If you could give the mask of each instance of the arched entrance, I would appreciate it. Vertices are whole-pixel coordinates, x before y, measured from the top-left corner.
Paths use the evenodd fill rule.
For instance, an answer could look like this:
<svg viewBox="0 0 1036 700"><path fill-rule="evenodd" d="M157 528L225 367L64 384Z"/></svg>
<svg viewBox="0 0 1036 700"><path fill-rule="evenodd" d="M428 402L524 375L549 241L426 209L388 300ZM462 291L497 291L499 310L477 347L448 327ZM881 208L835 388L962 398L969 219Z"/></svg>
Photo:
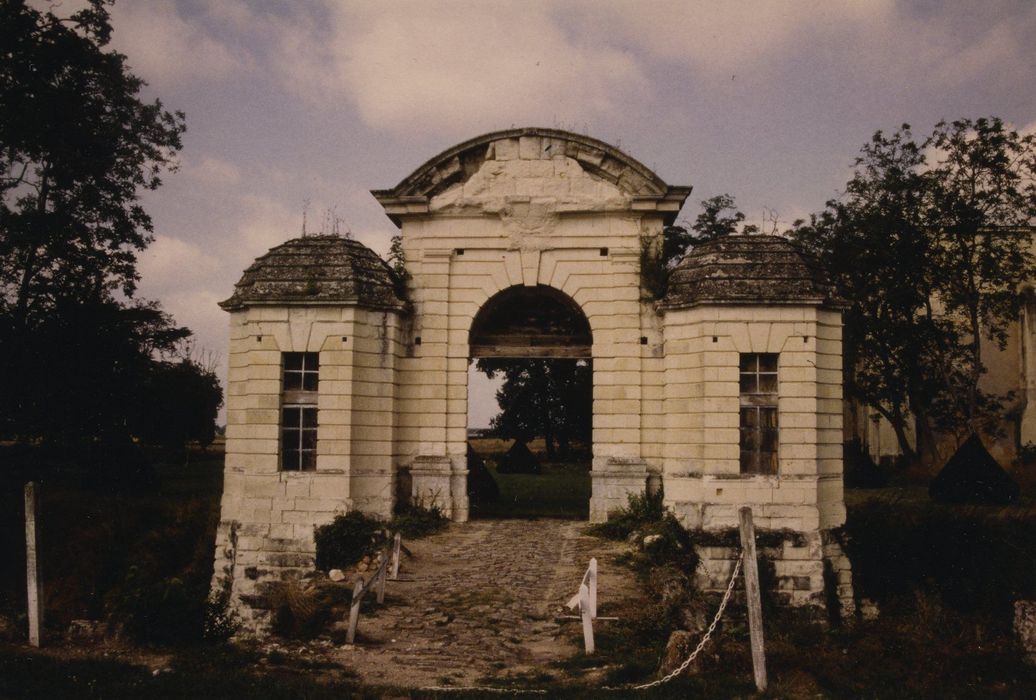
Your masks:
<svg viewBox="0 0 1036 700"><path fill-rule="evenodd" d="M472 517L570 517L585 519L589 515L592 409L592 330L584 312L569 296L547 285L517 286L507 288L489 299L474 317L469 333L470 363L475 372L469 372L469 401L477 412L481 401L496 405L493 394L499 399L499 410L491 430L474 430L474 421L469 416L468 493ZM502 383L489 386L487 377Z"/></svg>

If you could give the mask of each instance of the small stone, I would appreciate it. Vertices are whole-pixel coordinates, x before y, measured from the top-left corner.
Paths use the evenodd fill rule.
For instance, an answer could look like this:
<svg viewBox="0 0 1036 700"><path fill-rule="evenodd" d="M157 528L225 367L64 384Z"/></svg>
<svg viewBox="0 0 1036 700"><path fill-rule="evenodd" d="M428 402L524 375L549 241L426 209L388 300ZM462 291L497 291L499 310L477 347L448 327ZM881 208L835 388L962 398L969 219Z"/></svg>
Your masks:
<svg viewBox="0 0 1036 700"><path fill-rule="evenodd" d="M642 543L645 548L649 547L654 544L662 540L662 536L659 534L653 534L647 536L643 538Z"/></svg>
<svg viewBox="0 0 1036 700"><path fill-rule="evenodd" d="M340 569L335 568L330 570L328 574L329 579L336 582L339 582L345 579L345 573Z"/></svg>
<svg viewBox="0 0 1036 700"><path fill-rule="evenodd" d="M880 610L878 604L873 600L864 598L860 602L860 606L859 608L862 619L866 621L873 621L878 619L880 615Z"/></svg>
<svg viewBox="0 0 1036 700"><path fill-rule="evenodd" d="M99 621L83 619L73 619L70 624L66 634L67 638L72 639L88 641L94 641L102 639L107 635L108 627L106 623Z"/></svg>
<svg viewBox="0 0 1036 700"><path fill-rule="evenodd" d="M666 646L658 671L660 677L669 674L681 665L686 660L697 644L698 635L684 630L677 630L672 632ZM700 672L700 664L696 658L683 673L694 676Z"/></svg>
<svg viewBox="0 0 1036 700"><path fill-rule="evenodd" d="M1022 651L1025 663L1031 666L1036 666L1036 601L1028 600L1029 601L1015 601L1014 608L1014 631Z"/></svg>

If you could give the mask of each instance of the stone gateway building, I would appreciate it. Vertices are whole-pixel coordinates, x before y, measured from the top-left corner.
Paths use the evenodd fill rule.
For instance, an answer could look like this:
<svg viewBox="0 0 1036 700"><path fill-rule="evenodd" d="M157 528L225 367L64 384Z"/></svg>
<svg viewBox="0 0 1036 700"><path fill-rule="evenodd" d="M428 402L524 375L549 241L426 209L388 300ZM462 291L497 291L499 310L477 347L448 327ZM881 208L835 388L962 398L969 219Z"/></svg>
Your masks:
<svg viewBox="0 0 1036 700"><path fill-rule="evenodd" d="M466 445L468 364L474 357L588 358L593 364L591 521L599 521L647 488L663 488L665 502L688 527L717 531L736 526L738 506L752 505L757 527L794 532L773 551L778 585L792 603L822 602L826 569L845 605L852 605L848 565L829 532L845 521L842 487L841 309L819 272L785 239L735 236L696 248L675 269L665 299L646 298L639 265L643 246L658 244L692 189L669 185L628 154L593 138L557 130L529 128L491 133L462 143L429 160L392 189L372 192L401 232L409 284L400 291L387 264L359 242L330 235L291 239L256 260L221 307L230 313L231 336L225 483L216 557L216 588L227 591L240 615L261 630L263 585L313 567L314 528L353 508L387 518L400 497L436 503L457 523L468 520ZM711 579L724 579L731 564L729 547L708 547L702 552Z"/></svg>

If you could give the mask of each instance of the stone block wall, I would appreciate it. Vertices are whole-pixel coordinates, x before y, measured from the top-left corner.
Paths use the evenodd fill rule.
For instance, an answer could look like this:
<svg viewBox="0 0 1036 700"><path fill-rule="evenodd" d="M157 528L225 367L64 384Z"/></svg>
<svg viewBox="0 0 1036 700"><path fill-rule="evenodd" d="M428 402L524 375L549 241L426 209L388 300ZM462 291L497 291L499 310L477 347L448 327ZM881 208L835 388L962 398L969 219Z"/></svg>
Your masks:
<svg viewBox="0 0 1036 700"><path fill-rule="evenodd" d="M811 306L701 306L667 312L665 320L665 436L663 461L666 502L690 528L714 529L737 526L737 508L751 505L760 528L814 532L844 523L841 470L842 416L841 391L841 323L839 313ZM779 428L778 475L741 475L739 459L739 359L741 353L778 353L778 424Z"/></svg>
<svg viewBox="0 0 1036 700"><path fill-rule="evenodd" d="M356 507L384 517L391 513L393 488L392 447L394 420L394 362L399 350L399 322L395 314L350 307L255 306L232 313L228 379L226 460L220 524L217 535L214 590L229 590L237 612L257 632L267 623L262 601L269 583L296 577L314 566L314 528ZM280 462L281 369L283 352L318 352L320 360L316 470L312 471L281 471Z"/></svg>
<svg viewBox="0 0 1036 700"><path fill-rule="evenodd" d="M492 296L510 287L545 285L567 294L585 313L593 332L593 490L591 520L604 520L608 512L625 504L629 493L643 491L649 473L661 474L663 364L661 324L652 307L641 300L639 261L642 238L661 235L664 215L657 211L638 211L635 199L620 187L590 173L551 143L527 137L497 142L477 173L430 199L427 215L402 217L404 251L413 282L414 323L404 357L399 362L397 463L410 470L415 496L436 500L456 520L466 520L468 505L462 489L466 473L468 335L475 315Z"/></svg>

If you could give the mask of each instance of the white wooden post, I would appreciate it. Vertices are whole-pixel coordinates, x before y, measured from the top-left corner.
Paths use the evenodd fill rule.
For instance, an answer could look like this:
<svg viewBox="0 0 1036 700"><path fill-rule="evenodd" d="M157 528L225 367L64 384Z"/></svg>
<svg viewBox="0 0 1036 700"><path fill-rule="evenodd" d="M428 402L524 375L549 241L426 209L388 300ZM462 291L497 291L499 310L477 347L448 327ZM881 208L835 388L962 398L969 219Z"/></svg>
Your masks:
<svg viewBox="0 0 1036 700"><path fill-rule="evenodd" d="M400 562L401 536L400 532L396 532L394 538L392 559L391 568L391 578L395 581L398 577Z"/></svg>
<svg viewBox="0 0 1036 700"><path fill-rule="evenodd" d="M387 575L387 563L388 565L387 553L384 552L379 555L379 565L377 571L378 584L377 593L377 603L380 604L384 603L385 587L385 583Z"/></svg>
<svg viewBox="0 0 1036 700"><path fill-rule="evenodd" d="M38 557L38 535L36 525L38 500L35 482L27 482L24 489L26 549L27 592L29 635L29 644L35 647L39 647L41 643L41 633L42 617L40 587L40 575Z"/></svg>
<svg viewBox="0 0 1036 700"><path fill-rule="evenodd" d="M759 581L754 529L751 508L743 507L739 509L740 534L743 557L743 568L749 617L750 639L755 683L759 692L765 692L767 685L767 678L765 658L763 621L761 606L761 594Z"/></svg>
<svg viewBox="0 0 1036 700"><path fill-rule="evenodd" d="M592 619L597 619L597 562L596 558L591 558L588 571L589 604L590 614Z"/></svg>
<svg viewBox="0 0 1036 700"><path fill-rule="evenodd" d="M582 622L585 651L588 655L593 654L595 650L592 619L590 613L589 589L585 583L581 583L579 593L579 606Z"/></svg>
<svg viewBox="0 0 1036 700"><path fill-rule="evenodd" d="M358 619L360 604L363 592L363 579L357 576L353 589L350 611L349 623L346 640L350 644L354 643Z"/></svg>

